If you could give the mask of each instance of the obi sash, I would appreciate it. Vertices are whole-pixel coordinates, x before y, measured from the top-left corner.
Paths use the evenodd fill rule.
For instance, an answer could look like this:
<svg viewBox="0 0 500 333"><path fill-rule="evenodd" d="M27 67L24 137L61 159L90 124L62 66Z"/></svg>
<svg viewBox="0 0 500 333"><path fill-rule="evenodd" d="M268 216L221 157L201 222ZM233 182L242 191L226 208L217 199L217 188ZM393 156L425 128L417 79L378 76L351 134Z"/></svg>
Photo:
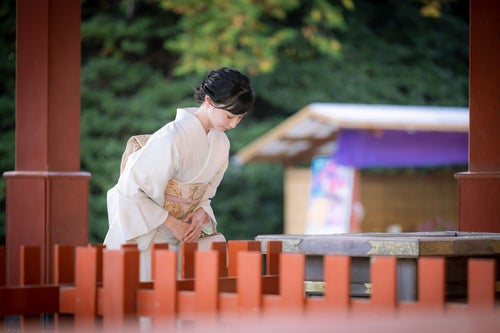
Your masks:
<svg viewBox="0 0 500 333"><path fill-rule="evenodd" d="M208 185L199 183L193 184L184 184L172 178L168 183L165 190L165 194L164 209L168 210L171 215L177 219L181 220L189 213L193 212L202 200Z"/></svg>

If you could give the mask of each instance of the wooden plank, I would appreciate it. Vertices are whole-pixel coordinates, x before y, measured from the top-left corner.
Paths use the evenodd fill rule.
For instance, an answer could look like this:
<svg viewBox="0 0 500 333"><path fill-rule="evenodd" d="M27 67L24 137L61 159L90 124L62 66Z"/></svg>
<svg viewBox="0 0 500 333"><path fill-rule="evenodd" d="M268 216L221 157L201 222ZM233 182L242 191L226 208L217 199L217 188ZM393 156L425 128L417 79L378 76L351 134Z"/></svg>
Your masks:
<svg viewBox="0 0 500 333"><path fill-rule="evenodd" d="M103 285L105 293L105 302L103 306L103 327L105 331L124 331L126 329L132 331L137 330L138 318L136 314L137 296L137 291L140 285L139 278L139 252L136 245L132 244L131 246L124 246L122 250L114 251L106 251L105 255L114 254L107 257L103 257L104 260L108 259L103 268ZM111 306L116 306L116 308L110 309ZM106 309L105 305L109 306Z"/></svg>
<svg viewBox="0 0 500 333"><path fill-rule="evenodd" d="M155 312L155 307L156 309L154 290L150 289L140 289L137 291L136 306L136 311L138 316L147 317L153 317Z"/></svg>
<svg viewBox="0 0 500 333"><path fill-rule="evenodd" d="M420 307L430 310L439 309L444 310L446 294L446 262L445 258L425 257L423 258L419 258L418 263L418 302Z"/></svg>
<svg viewBox="0 0 500 333"><path fill-rule="evenodd" d="M75 316L78 318L84 318L89 320L93 320L97 312L97 255L98 249L94 247L78 247L76 250L76 263L75 272L76 276L75 283Z"/></svg>
<svg viewBox="0 0 500 333"><path fill-rule="evenodd" d="M219 293L232 293L236 294L237 292L237 278L233 277L221 277L219 278L218 279L218 287Z"/></svg>
<svg viewBox="0 0 500 333"><path fill-rule="evenodd" d="M282 241L267 241L266 262L266 275L275 275L279 274L279 267L280 255L282 252L282 248L283 246Z"/></svg>
<svg viewBox="0 0 500 333"><path fill-rule="evenodd" d="M228 243L228 276L233 277L237 276L238 268L238 253L241 251L261 251L261 244L259 241L237 240L229 240Z"/></svg>
<svg viewBox="0 0 500 333"><path fill-rule="evenodd" d="M223 292L219 294L219 310L218 317L221 322L229 322L236 323L240 319L238 315L235 311L238 307L238 301L236 293L225 293Z"/></svg>
<svg viewBox="0 0 500 333"><path fill-rule="evenodd" d="M221 277L226 277L227 275L228 258L227 243L225 242L214 242L212 243L211 244L211 249L217 251L219 256L218 265L218 276Z"/></svg>
<svg viewBox="0 0 500 333"><path fill-rule="evenodd" d="M324 269L325 291L326 305L337 311L348 311L350 304L350 272L351 258L347 256L335 255L327 255L324 259Z"/></svg>
<svg viewBox="0 0 500 333"><path fill-rule="evenodd" d="M238 261L246 264L238 266L237 295L238 293L238 309L239 309L245 312L256 312L261 308L262 288L261 270L262 264L262 256L260 252L240 252L238 255Z"/></svg>
<svg viewBox="0 0 500 333"><path fill-rule="evenodd" d="M282 303L281 296L279 295L263 295L262 302L262 306L263 316L265 317L269 317L276 314L277 315L282 315L283 313Z"/></svg>
<svg viewBox="0 0 500 333"><path fill-rule="evenodd" d="M107 318L114 318L123 319L125 310L125 270L123 256L123 252L119 250L106 250L103 254L103 282L102 299L99 300L102 302L102 313L105 322Z"/></svg>
<svg viewBox="0 0 500 333"><path fill-rule="evenodd" d="M103 316L104 312L104 306L105 300L104 302L105 294L106 294L103 287L102 286L97 288L97 315L102 316Z"/></svg>
<svg viewBox="0 0 500 333"><path fill-rule="evenodd" d="M176 290L179 291L194 291L194 279L183 279L181 280L177 280L176 283Z"/></svg>
<svg viewBox="0 0 500 333"><path fill-rule="evenodd" d="M28 286L4 287L0 287L0 299L2 300L0 303L0 316L21 315L37 315L45 313L57 313L59 309L59 287L52 285L38 286L30 285Z"/></svg>
<svg viewBox="0 0 500 333"><path fill-rule="evenodd" d="M71 245L54 245L54 284L74 284L75 280L75 247Z"/></svg>
<svg viewBox="0 0 500 333"><path fill-rule="evenodd" d="M218 309L218 259L219 259L217 251L197 251L195 255L195 282L196 304L196 313L204 315L215 315Z"/></svg>
<svg viewBox="0 0 500 333"><path fill-rule="evenodd" d="M39 246L21 246L20 251L20 285L24 286L29 285L38 285L42 283L41 264L41 250Z"/></svg>
<svg viewBox="0 0 500 333"><path fill-rule="evenodd" d="M304 291L305 261L305 256L301 254L283 253L281 257L280 269L281 273L280 278L280 291L281 305L285 311L298 312L302 311L304 307Z"/></svg>
<svg viewBox="0 0 500 333"><path fill-rule="evenodd" d="M280 276L278 275L274 275L270 276L262 276L262 291L263 295L279 295L280 289Z"/></svg>
<svg viewBox="0 0 500 333"><path fill-rule="evenodd" d="M183 320L195 320L196 316L196 296L194 291L177 291L177 318Z"/></svg>
<svg viewBox="0 0 500 333"><path fill-rule="evenodd" d="M177 306L177 291L181 288L176 282L177 272L177 252L163 249L157 249L155 252L155 264L153 268L156 278L154 285L154 303L155 305L152 314L154 318L163 317L174 317Z"/></svg>
<svg viewBox="0 0 500 333"><path fill-rule="evenodd" d="M103 251L106 247L102 244L91 244L93 245L88 245L95 248L96 248L97 252L96 265L97 269L96 276L96 281L98 285L102 285L103 279Z"/></svg>
<svg viewBox="0 0 500 333"><path fill-rule="evenodd" d="M177 251L173 251L161 248L155 249L154 253L155 261L152 267L155 278L152 295L152 303L149 307L152 312L148 315L153 318L153 331L173 331L175 326L178 302L177 297L177 293L181 286L177 282L177 267L178 255ZM195 287L193 286L191 290Z"/></svg>
<svg viewBox="0 0 500 333"><path fill-rule="evenodd" d="M156 250L163 249L168 250L169 246L169 244L167 243L153 243L151 246L150 252L151 256L151 278L154 282L155 278L155 271L154 267L155 267L156 256L155 254Z"/></svg>
<svg viewBox="0 0 500 333"><path fill-rule="evenodd" d="M472 259L469 259L468 266L468 303L472 308L477 309L477 308L492 309L495 307L496 280L495 277L495 261L492 259L485 259L476 258Z"/></svg>
<svg viewBox="0 0 500 333"><path fill-rule="evenodd" d="M270 240L283 241L283 252L303 253L309 255L340 254L360 257L362 256L369 257L377 255L389 255L407 258L416 258L420 256L462 256L485 255L495 255L498 251L496 243L500 241L500 233L475 233L448 231L441 232L416 232L394 233L354 233L323 235L260 235L255 238L264 243Z"/></svg>
<svg viewBox="0 0 500 333"><path fill-rule="evenodd" d="M195 257L195 253L198 247L197 243L188 243L182 242L180 245L180 277L185 279L194 278Z"/></svg>
<svg viewBox="0 0 500 333"><path fill-rule="evenodd" d="M0 246L0 287L3 286L5 286L6 282L6 265L5 248L4 246Z"/></svg>
<svg viewBox="0 0 500 333"><path fill-rule="evenodd" d="M104 328L107 329L119 330L124 327L126 320L133 318L136 311L136 298L139 287L139 253L136 247L125 247L121 250L106 250L103 254L103 288L102 292L98 291L98 295L102 298L98 301L103 304L98 305L102 311ZM127 320L127 325L132 323Z"/></svg>
<svg viewBox="0 0 500 333"><path fill-rule="evenodd" d="M73 286L62 286L60 287L59 298L59 305L60 303L59 312L62 314L74 314L75 312L75 298L76 288Z"/></svg>
<svg viewBox="0 0 500 333"><path fill-rule="evenodd" d="M397 258L393 257L376 256L372 258L371 267L371 274L372 292L370 304L376 310L395 310L397 303Z"/></svg>

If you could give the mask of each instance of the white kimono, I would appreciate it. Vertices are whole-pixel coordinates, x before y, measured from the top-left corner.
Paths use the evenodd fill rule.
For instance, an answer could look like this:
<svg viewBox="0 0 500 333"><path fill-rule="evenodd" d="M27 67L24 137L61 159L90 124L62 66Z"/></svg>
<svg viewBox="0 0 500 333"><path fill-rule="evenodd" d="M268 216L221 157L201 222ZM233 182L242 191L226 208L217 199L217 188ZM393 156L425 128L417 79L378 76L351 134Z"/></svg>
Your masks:
<svg viewBox="0 0 500 333"><path fill-rule="evenodd" d="M136 243L141 253L141 280L146 281L150 276L150 245L154 242L168 242L174 249L179 242L163 224L170 212L164 208L166 187L171 179L184 184L207 184L207 188L200 202L192 211L200 207L210 216L212 223L203 225L203 231L207 233L215 233L216 220L209 201L214 195L228 165L229 141L225 133L213 129L207 134L201 123L194 114L196 107L187 109L178 109L176 119L154 133L143 148L131 154L117 184L109 190L107 195L109 227L104 243L108 249L119 249L122 244Z"/></svg>

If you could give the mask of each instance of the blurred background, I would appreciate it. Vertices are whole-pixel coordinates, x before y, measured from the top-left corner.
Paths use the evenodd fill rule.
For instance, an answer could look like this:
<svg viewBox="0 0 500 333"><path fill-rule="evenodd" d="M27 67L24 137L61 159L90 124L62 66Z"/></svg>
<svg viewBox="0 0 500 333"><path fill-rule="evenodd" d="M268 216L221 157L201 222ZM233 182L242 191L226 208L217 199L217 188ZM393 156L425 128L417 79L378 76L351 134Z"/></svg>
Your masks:
<svg viewBox="0 0 500 333"><path fill-rule="evenodd" d="M89 208L89 242L101 243L107 230L106 192L118 179L121 156L128 138L134 134L151 133L174 118L177 107L195 106L191 93L209 69L224 66L235 67L249 75L258 96L254 112L234 130L227 133L230 138L232 155L284 121L308 104L318 102L468 107L468 0L315 0L305 1L283 0L205 0L82 0L81 134L81 170L91 172ZM281 163L257 162L230 166L212 203L219 223L219 229L229 239L251 239L260 234L284 232L284 167ZM14 170L15 122L15 0L2 0L0 8L0 172ZM430 178L445 183L447 197L455 191L453 173L467 170L467 165L451 165L443 167L389 168L364 170L365 178L380 181L405 178L421 187ZM419 217L402 226L390 219L400 209L400 202L393 206L385 206L384 226L376 224L370 229L359 227L361 231L385 231L394 224L402 231L453 229L457 222L453 217ZM431 196L442 197L442 193L429 187L415 194L404 194L409 187L403 183L401 192L390 194L405 201ZM5 244L5 180L0 178L0 244ZM364 211L366 221L370 212ZM311 165L297 165L307 169ZM406 215L416 215L407 210Z"/></svg>

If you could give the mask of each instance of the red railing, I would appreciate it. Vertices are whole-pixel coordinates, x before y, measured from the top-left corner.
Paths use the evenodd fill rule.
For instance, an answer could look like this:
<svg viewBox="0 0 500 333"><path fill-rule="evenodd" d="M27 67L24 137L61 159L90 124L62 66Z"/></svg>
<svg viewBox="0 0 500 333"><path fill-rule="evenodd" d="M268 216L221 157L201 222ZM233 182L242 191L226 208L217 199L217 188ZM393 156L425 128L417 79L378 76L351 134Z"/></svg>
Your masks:
<svg viewBox="0 0 500 333"><path fill-rule="evenodd" d="M223 243L215 243L212 251L199 252L195 244L182 244L179 264L177 253L167 249L165 245L157 245L152 252L154 282L139 283L139 253L133 245L114 251L105 250L101 245L84 247L55 246L54 285L41 285L39 247L23 247L21 251L21 286L0 286L0 317L21 316L20 329L39 320L32 316L44 313L54 314L51 320L54 329L117 331L138 329L145 325L162 331L166 328L177 330L203 327L203 331L218 330L228 326L243 329L259 325L259 329L270 330L279 322L279 327L288 327L297 332L301 327L310 332L312 326L323 331L336 325L341 329L345 325L363 330L361 324L352 320L362 318L365 330L371 329L375 318L389 318L394 328L386 328L387 332L397 331L413 323L424 327L429 321L461 330L473 322L472 332L484 332L493 327L500 327L500 317L496 283L496 263L494 258L473 258L468 260L467 294L462 302L446 301L446 258L426 257L418 259L418 296L416 301L399 301L397 295L397 258L387 256L373 257L370 266L371 296L364 298L351 297L350 292L350 274L351 258L347 256L326 255L323 262L325 291L320 295L308 296L304 289L305 256L297 253L281 253L281 243L277 241L267 243L267 253L262 255L259 241L229 241L227 245ZM0 262L4 263L5 252L0 249ZM5 268L4 264L0 271L4 283ZM11 325L5 318L2 327Z"/></svg>

